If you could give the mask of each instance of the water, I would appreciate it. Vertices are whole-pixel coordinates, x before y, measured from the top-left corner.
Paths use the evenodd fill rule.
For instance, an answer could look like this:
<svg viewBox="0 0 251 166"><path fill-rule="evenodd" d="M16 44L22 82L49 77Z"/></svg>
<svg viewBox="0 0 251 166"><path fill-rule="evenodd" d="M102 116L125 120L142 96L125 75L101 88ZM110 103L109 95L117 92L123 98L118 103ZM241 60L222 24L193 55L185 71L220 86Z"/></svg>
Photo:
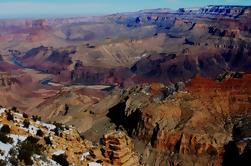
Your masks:
<svg viewBox="0 0 251 166"><path fill-rule="evenodd" d="M102 89L102 91L110 92L114 90L115 86L112 86Z"/></svg>
<svg viewBox="0 0 251 166"><path fill-rule="evenodd" d="M20 67L25 68L20 62L18 62L16 57L14 56L12 56L12 60L11 60L14 65L15 63L15 65Z"/></svg>
<svg viewBox="0 0 251 166"><path fill-rule="evenodd" d="M41 79L40 84L44 85L48 85L50 82L50 80L48 79L44 79L46 80L42 80Z"/></svg>

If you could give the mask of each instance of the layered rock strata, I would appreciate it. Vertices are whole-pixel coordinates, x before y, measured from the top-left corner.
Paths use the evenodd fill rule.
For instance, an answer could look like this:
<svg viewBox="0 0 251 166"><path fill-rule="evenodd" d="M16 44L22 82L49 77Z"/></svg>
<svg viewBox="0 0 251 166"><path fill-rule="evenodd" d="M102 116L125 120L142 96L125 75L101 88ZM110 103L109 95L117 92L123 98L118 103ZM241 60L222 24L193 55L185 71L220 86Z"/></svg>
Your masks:
<svg viewBox="0 0 251 166"><path fill-rule="evenodd" d="M132 146L134 146L131 139L124 133L119 131L114 131L105 135L103 140L104 142L105 150L104 155L106 159L111 160L109 161L113 164L111 165L126 166L138 166L139 164L139 160L138 158L132 150L134 147Z"/></svg>

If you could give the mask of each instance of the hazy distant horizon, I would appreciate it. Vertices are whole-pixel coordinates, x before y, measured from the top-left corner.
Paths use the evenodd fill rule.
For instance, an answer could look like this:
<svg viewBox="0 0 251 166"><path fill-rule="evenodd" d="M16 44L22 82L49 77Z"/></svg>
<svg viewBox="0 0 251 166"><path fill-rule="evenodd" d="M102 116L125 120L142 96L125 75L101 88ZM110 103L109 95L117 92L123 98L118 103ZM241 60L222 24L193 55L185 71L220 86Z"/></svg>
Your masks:
<svg viewBox="0 0 251 166"><path fill-rule="evenodd" d="M147 9L165 8L169 8L175 10L179 8L200 7L211 5L232 5L251 6L251 0L186 0L184 3L184 0L160 0L156 1L144 0L123 0L125 1L119 0L62 0L0 0L0 19L8 19L31 18L55 18L70 17L93 16L98 16L124 12L132 12Z"/></svg>

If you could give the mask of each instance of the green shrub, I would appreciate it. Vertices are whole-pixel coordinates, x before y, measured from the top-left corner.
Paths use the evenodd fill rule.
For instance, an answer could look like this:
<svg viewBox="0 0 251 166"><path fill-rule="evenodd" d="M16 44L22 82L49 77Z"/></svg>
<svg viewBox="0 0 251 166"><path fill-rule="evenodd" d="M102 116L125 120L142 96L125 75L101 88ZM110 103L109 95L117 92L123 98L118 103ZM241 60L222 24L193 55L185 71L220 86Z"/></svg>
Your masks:
<svg viewBox="0 0 251 166"><path fill-rule="evenodd" d="M70 128L70 127L66 125L65 128L67 130L71 129Z"/></svg>
<svg viewBox="0 0 251 166"><path fill-rule="evenodd" d="M55 127L61 130L64 130L64 125L61 123L54 122L53 125L57 126Z"/></svg>
<svg viewBox="0 0 251 166"><path fill-rule="evenodd" d="M7 165L7 161L0 159L0 166L6 166Z"/></svg>
<svg viewBox="0 0 251 166"><path fill-rule="evenodd" d="M49 136L45 137L44 136L45 143L48 145L52 145L52 143Z"/></svg>
<svg viewBox="0 0 251 166"><path fill-rule="evenodd" d="M4 155L4 151L0 149L0 155L3 156Z"/></svg>
<svg viewBox="0 0 251 166"><path fill-rule="evenodd" d="M67 104L66 103L64 107L65 109L64 116L68 114L69 109L69 105Z"/></svg>
<svg viewBox="0 0 251 166"><path fill-rule="evenodd" d="M28 119L26 119L23 121L23 125L25 128L29 128L30 123Z"/></svg>
<svg viewBox="0 0 251 166"><path fill-rule="evenodd" d="M5 125L7 124L3 125L0 131L3 132L1 133L9 134L11 130L9 126L10 125Z"/></svg>
<svg viewBox="0 0 251 166"><path fill-rule="evenodd" d="M54 131L56 136L62 136L61 130L60 129L56 127L53 131Z"/></svg>
<svg viewBox="0 0 251 166"><path fill-rule="evenodd" d="M28 114L24 113L23 114L23 118L28 118L29 117Z"/></svg>
<svg viewBox="0 0 251 166"><path fill-rule="evenodd" d="M40 129L39 129L36 134L37 136L42 137L44 134L42 130Z"/></svg>
<svg viewBox="0 0 251 166"><path fill-rule="evenodd" d="M53 124L55 125L55 129L52 131L54 131L56 136L58 136L62 137L62 131L64 131L65 127L64 128L63 124L55 122Z"/></svg>
<svg viewBox="0 0 251 166"><path fill-rule="evenodd" d="M101 160L97 160L96 163L98 163L102 164L104 162Z"/></svg>
<svg viewBox="0 0 251 166"><path fill-rule="evenodd" d="M7 114L7 120L10 121L14 121L14 117L12 113L9 111L5 114Z"/></svg>
<svg viewBox="0 0 251 166"><path fill-rule="evenodd" d="M39 139L35 137L31 136L28 136L26 139L26 141L31 143L34 144L38 143Z"/></svg>
<svg viewBox="0 0 251 166"><path fill-rule="evenodd" d="M20 111L17 110L17 106L16 108L15 106L11 108L11 111L18 113Z"/></svg>
<svg viewBox="0 0 251 166"><path fill-rule="evenodd" d="M41 117L36 115L32 115L32 119L34 122L39 121L41 121L42 118Z"/></svg>
<svg viewBox="0 0 251 166"><path fill-rule="evenodd" d="M32 137L29 137L24 141L18 144L18 159L21 161L25 161L23 162L27 165L32 165L33 163L32 159L31 158L34 154L41 155L43 150L44 150L44 147L41 145L37 144L37 139L31 136Z"/></svg>
<svg viewBox="0 0 251 166"><path fill-rule="evenodd" d="M10 155L9 160L9 162L14 166L19 166L19 162L17 156L18 153L16 149L15 148L11 148L9 152L9 157Z"/></svg>
<svg viewBox="0 0 251 166"><path fill-rule="evenodd" d="M61 155L54 155L53 154L52 159L58 163L63 166L69 166L69 163L66 158L68 157L64 154L59 154Z"/></svg>
<svg viewBox="0 0 251 166"><path fill-rule="evenodd" d="M6 134L2 132L0 132L0 141L6 144L8 143L11 144L13 143L13 139L10 137L6 136Z"/></svg>

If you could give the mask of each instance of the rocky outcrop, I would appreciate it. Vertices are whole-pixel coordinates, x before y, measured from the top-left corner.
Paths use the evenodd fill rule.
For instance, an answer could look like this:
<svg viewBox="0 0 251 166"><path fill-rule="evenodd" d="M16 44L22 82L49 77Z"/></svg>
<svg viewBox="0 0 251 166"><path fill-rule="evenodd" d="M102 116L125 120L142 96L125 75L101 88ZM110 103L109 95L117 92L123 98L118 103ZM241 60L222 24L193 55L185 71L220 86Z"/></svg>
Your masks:
<svg viewBox="0 0 251 166"><path fill-rule="evenodd" d="M66 126L58 123L50 124L42 122L38 116L34 116L30 117L26 114L18 113L16 108L14 106L11 111L1 107L0 110L1 117L0 118L1 132L0 146L1 154L1 163L8 163L20 165L21 163L25 163L27 165L63 165L71 163L75 165L86 165L89 163L82 159L82 154L89 149L92 145L92 143L86 140L82 139L77 130L70 126ZM2 138L5 138L11 142L7 142Z"/></svg>
<svg viewBox="0 0 251 166"><path fill-rule="evenodd" d="M231 164L235 165L238 164L243 165L247 165L251 162L250 159L251 150L250 145L251 145L250 138L250 114L248 114L248 115L241 118L240 117L235 119L234 123L235 123L233 130L233 140L226 144L224 148L225 150L223 164L223 166L231 165Z"/></svg>
<svg viewBox="0 0 251 166"><path fill-rule="evenodd" d="M114 131L104 135L103 142L105 147L104 150L104 155L107 161L108 160L112 165L129 166L139 166L139 160L135 153L133 151L133 144L131 139L124 133L120 131Z"/></svg>
<svg viewBox="0 0 251 166"><path fill-rule="evenodd" d="M115 131L110 131L103 136L102 141L102 146L100 145L96 147L91 148L90 151L90 155L87 159L87 160L92 161L96 161L100 163L103 165L112 166L110 165L119 166L138 166L140 165L138 156L134 151L134 146L132 140L128 137L126 133L121 131L117 131L113 130Z"/></svg>
<svg viewBox="0 0 251 166"><path fill-rule="evenodd" d="M200 77L197 77L187 84L186 88L180 91L168 96L157 102L153 100L156 92L161 91L166 88L154 86L147 91L143 88L141 93L141 89L130 89L125 101L113 107L108 115L118 126L122 125L128 132L131 136L141 140L155 149L155 152L146 152L145 156L149 155L150 156L157 152L168 157L164 159L173 163L186 162L190 165L197 164L205 165L207 163L215 165L221 165L223 161L223 156L226 152L225 147L233 138L233 130L235 121L239 121L237 117L244 117L250 114L251 105L249 101L250 87L248 83L251 78L249 74L232 73L220 80L221 82L215 81ZM145 161L149 160L145 157Z"/></svg>

